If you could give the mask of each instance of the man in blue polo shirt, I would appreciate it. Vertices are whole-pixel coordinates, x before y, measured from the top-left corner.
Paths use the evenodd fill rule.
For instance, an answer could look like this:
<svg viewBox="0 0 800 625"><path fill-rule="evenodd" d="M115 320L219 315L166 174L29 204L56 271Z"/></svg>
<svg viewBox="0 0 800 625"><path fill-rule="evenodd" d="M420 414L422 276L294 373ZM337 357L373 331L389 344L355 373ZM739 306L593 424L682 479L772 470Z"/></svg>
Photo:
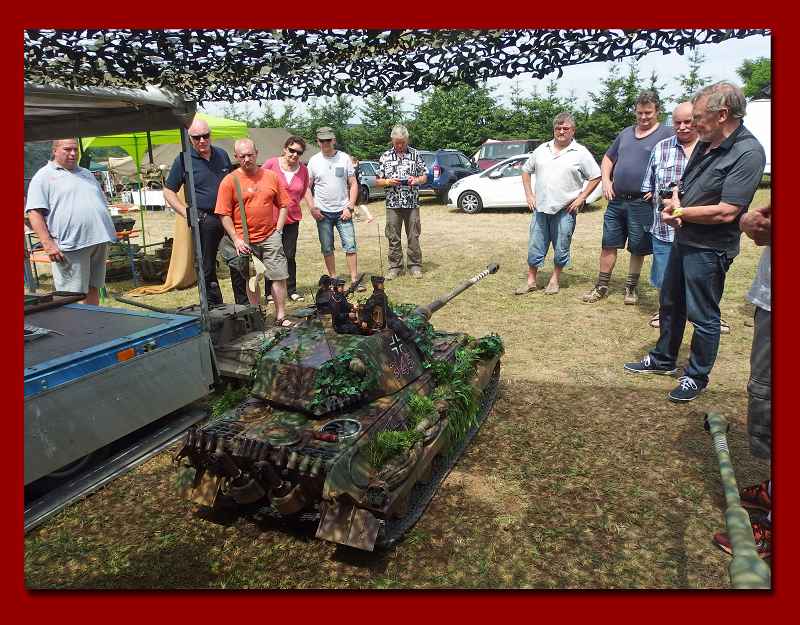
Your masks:
<svg viewBox="0 0 800 625"><path fill-rule="evenodd" d="M55 290L87 294L82 303L98 305L99 293L105 282L108 243L116 241L116 231L107 208L106 198L94 176L86 169L77 165L78 143L74 138L54 140L52 149L53 159L35 174L29 185L25 210L32 228L37 235L50 260Z"/></svg>
<svg viewBox="0 0 800 625"><path fill-rule="evenodd" d="M660 297L660 336L656 347L640 361L624 364L625 370L635 373L671 375L677 372L676 363L687 320L695 325L688 363L678 384L667 396L673 402L693 401L706 387L718 352L720 337L720 302L724 289L726 272L739 250L739 221L752 200L762 176L766 161L764 149L742 122L746 109L746 101L741 90L733 84L723 81L700 90L693 99L693 121L700 138L684 171L679 189L675 188L672 199L665 199L661 217L665 223L676 228L675 237L665 272Z"/></svg>
<svg viewBox="0 0 800 625"><path fill-rule="evenodd" d="M214 213L219 185L222 180L231 170L231 162L226 152L211 145L211 131L206 121L195 118L188 132L191 143L191 160L196 195L200 236L200 243L203 259L202 269L209 305L212 306L224 303L216 272L216 259L221 239L225 232L219 217ZM167 203L181 216L187 218L187 205L178 197L177 192L184 183L184 171L181 154L175 160L165 183L164 196Z"/></svg>

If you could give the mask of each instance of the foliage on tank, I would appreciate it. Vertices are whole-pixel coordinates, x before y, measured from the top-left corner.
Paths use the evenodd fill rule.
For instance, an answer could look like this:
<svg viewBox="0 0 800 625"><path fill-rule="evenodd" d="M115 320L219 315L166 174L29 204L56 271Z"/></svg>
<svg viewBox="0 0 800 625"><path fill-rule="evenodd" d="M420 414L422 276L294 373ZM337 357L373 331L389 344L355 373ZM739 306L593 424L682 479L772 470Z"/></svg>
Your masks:
<svg viewBox="0 0 800 625"><path fill-rule="evenodd" d="M409 397L407 406L408 410L405 426L402 430L385 430L376 435L367 446L365 451L372 466L378 469L382 468L386 462L396 456L407 452L418 442L424 438L424 433L416 428L425 420L429 419L436 415L436 409L433 400L427 396L416 393Z"/></svg>
<svg viewBox="0 0 800 625"><path fill-rule="evenodd" d="M333 399L337 399L345 403L359 398L376 387L379 380L378 372L373 368L365 366L363 361L355 351L347 351L340 354L321 365L316 375L314 396L311 402L312 409L323 407Z"/></svg>

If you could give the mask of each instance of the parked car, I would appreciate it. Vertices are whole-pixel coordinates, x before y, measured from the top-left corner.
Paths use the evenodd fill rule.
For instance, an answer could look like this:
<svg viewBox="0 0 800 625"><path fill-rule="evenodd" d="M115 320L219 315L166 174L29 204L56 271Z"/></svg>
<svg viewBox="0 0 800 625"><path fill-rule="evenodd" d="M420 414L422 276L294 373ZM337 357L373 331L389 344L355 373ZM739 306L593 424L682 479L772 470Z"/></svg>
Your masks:
<svg viewBox="0 0 800 625"><path fill-rule="evenodd" d="M528 207L521 178L522 166L531 154L523 154L505 160L481 173L465 177L453 184L448 193L448 206L456 206L465 212L471 214L477 213L484 208L507 207ZM602 198L602 189L599 183L587 200L587 204ZM535 185L535 176L531 175L531 184Z"/></svg>
<svg viewBox="0 0 800 625"><path fill-rule="evenodd" d="M425 163L428 177L427 183L419 188L423 192L434 193L442 203L446 203L449 189L456 181L479 172L478 167L460 151L449 149L443 149L436 151L419 151Z"/></svg>
<svg viewBox="0 0 800 625"><path fill-rule="evenodd" d="M532 152L542 142L537 140L487 140L480 148L475 158L479 169L483 171L496 164L508 158L519 155Z"/></svg>
<svg viewBox="0 0 800 625"><path fill-rule="evenodd" d="M367 203L374 199L380 199L385 197L386 191L385 187L381 187L376 184L376 172L379 166L378 161L360 161L358 166L360 187L359 188L359 202L363 203Z"/></svg>

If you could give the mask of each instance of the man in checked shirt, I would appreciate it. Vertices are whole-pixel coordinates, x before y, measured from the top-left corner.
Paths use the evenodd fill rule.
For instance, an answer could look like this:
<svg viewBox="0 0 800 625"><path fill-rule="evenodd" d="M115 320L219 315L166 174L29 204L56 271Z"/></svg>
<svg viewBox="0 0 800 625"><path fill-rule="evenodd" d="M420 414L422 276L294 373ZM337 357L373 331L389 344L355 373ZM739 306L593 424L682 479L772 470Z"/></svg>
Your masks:
<svg viewBox="0 0 800 625"><path fill-rule="evenodd" d="M653 224L651 228L653 252L650 281L655 288L660 290L671 246L674 239L674 228L662 221L660 214L662 207L661 196L672 197L672 186L678 184L693 150L698 140L698 134L693 124L692 118L693 106L690 101L679 103L672 113L674 135L657 143L651 153L641 188L643 199L652 201L654 212ZM650 325L655 328L659 328L659 314L657 310L650 320Z"/></svg>

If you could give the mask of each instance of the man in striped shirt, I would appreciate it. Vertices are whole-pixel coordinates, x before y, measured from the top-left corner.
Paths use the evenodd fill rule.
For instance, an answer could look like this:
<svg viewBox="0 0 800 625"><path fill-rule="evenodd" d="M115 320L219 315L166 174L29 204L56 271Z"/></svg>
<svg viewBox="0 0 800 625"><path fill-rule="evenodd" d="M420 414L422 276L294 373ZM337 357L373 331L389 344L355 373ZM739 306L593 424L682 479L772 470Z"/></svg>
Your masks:
<svg viewBox="0 0 800 625"><path fill-rule="evenodd" d="M674 135L657 143L652 150L641 187L643 199L652 201L654 213L653 224L651 228L653 252L650 281L655 288L660 290L671 246L674 239L674 228L662 221L660 214L662 207L662 195L672 196L672 187L678 184L683 174L685 167L698 140L698 134L692 123L693 104L687 101L679 104L672 112ZM657 310L650 320L650 325L655 328L659 327L659 314Z"/></svg>

